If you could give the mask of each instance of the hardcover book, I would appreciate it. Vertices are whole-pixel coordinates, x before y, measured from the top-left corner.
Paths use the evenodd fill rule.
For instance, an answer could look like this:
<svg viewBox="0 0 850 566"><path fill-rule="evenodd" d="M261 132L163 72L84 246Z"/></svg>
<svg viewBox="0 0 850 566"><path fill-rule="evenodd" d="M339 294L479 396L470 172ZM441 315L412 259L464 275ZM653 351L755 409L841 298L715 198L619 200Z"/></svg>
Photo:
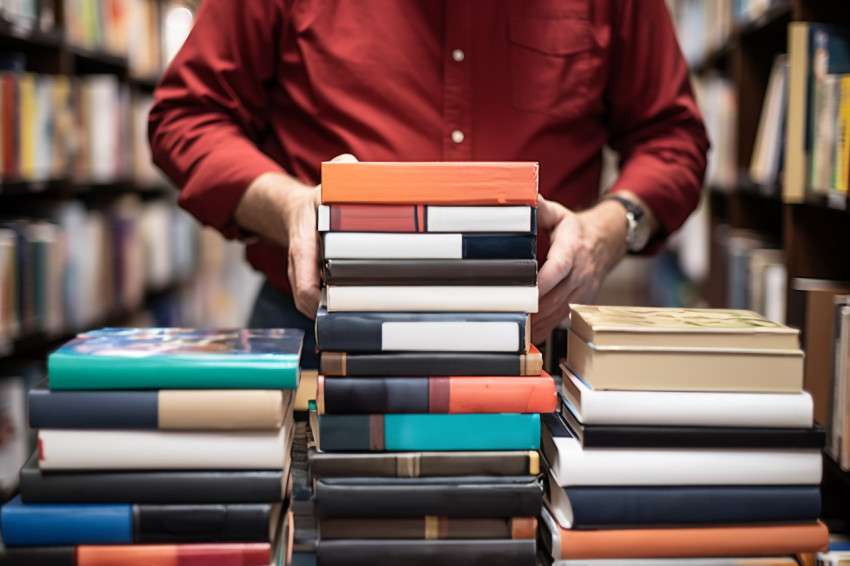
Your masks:
<svg viewBox="0 0 850 566"><path fill-rule="evenodd" d="M484 564L491 566L536 566L536 545L533 539L504 540L482 539L450 540L365 540L350 539L320 541L317 549L316 556L318 565L348 566L374 566L379 555L383 564L403 564L407 566L432 566L436 564L450 564L454 566L472 566Z"/></svg>
<svg viewBox="0 0 850 566"><path fill-rule="evenodd" d="M321 236L323 249L323 258L328 259L419 259L423 260L438 259L468 260L513 259L536 259L536 236L532 234L447 233L407 234L361 232L342 233L336 232L323 232Z"/></svg>
<svg viewBox="0 0 850 566"><path fill-rule="evenodd" d="M355 163L323 162L321 173L321 196L323 204L371 204L460 205L491 206L514 205L537 206L538 177L539 164L535 162L359 162Z"/></svg>
<svg viewBox="0 0 850 566"><path fill-rule="evenodd" d="M537 520L533 517L495 518L461 518L442 516L427 516L423 518L323 518L318 521L319 533L322 540L347 539L535 539L537 530Z"/></svg>
<svg viewBox="0 0 850 566"><path fill-rule="evenodd" d="M513 285L537 286L537 261L532 259L524 260L515 259L497 260L398 260L326 259L324 263L324 284L340 286L347 285L372 286L405 285L428 286L450 285L503 286Z"/></svg>
<svg viewBox="0 0 850 566"><path fill-rule="evenodd" d="M530 346L530 317L525 313L476 313L462 312L458 313L366 312L329 312L325 305L320 305L315 324L317 347L320 351L368 352L393 351L426 351L497 352L526 353Z"/></svg>
<svg viewBox="0 0 850 566"><path fill-rule="evenodd" d="M567 364L571 370L595 390L658 391L689 391L797 393L802 390L803 368L803 350L760 350L717 348L673 348L665 346L599 346L583 341L574 331L569 331L567 339Z"/></svg>
<svg viewBox="0 0 850 566"><path fill-rule="evenodd" d="M289 494L289 465L280 470L168 470L72 471L59 473L43 472L38 468L37 454L32 455L20 472L20 492L23 503L129 503L152 504L191 504L264 503L274 501L283 501Z"/></svg>
<svg viewBox="0 0 850 566"><path fill-rule="evenodd" d="M542 355L535 346L531 345L527 354L503 353L469 353L465 352L409 353L352 353L323 351L320 356L320 372L326 376L430 376L453 375L510 376L527 376L540 375L543 367Z"/></svg>
<svg viewBox="0 0 850 566"><path fill-rule="evenodd" d="M319 206L317 225L318 231L363 232L502 232L536 232L536 210L528 206L455 206L335 204Z"/></svg>
<svg viewBox="0 0 850 566"><path fill-rule="evenodd" d="M561 405L560 411L573 435L584 448L754 448L775 448L779 449L800 448L822 449L826 443L826 432L820 425L807 428L724 427L671 425L666 426L650 425L586 425L579 421L568 401L564 401Z"/></svg>
<svg viewBox="0 0 850 566"><path fill-rule="evenodd" d="M34 429L124 429L199 430L276 430L282 427L286 416L292 410L294 392L290 390L176 390L51 391L45 381L29 391L28 402L29 426Z"/></svg>
<svg viewBox="0 0 850 566"><path fill-rule="evenodd" d="M799 348L799 332L795 329L776 323L753 311L726 309L704 309L606 306L571 304L570 329L581 339L596 346L693 348L726 349L790 350Z"/></svg>
<svg viewBox="0 0 850 566"><path fill-rule="evenodd" d="M43 429L38 432L39 468L44 470L287 470L290 460L289 455L294 428L290 423L277 431L143 431L121 430L75 430Z"/></svg>
<svg viewBox="0 0 850 566"><path fill-rule="evenodd" d="M578 420L586 425L626 425L797 428L811 428L813 424L813 398L807 391L783 394L736 392L699 392L594 390L565 365L561 365L563 379L561 392L569 403Z"/></svg>
<svg viewBox="0 0 850 566"><path fill-rule="evenodd" d="M540 472L540 462L538 450L512 451L463 451L443 452L437 451L390 453L324 453L310 447L308 454L310 475L315 478L350 477L439 477L462 476L537 476Z"/></svg>
<svg viewBox="0 0 850 566"><path fill-rule="evenodd" d="M593 530L571 530L560 528L548 512L544 510L541 522L541 534L547 547L551 547L553 559L670 558L700 556L705 557L734 555L739 556L752 556L777 555L824 551L828 548L829 534L825 525L819 521L786 525L774 525L690 527Z"/></svg>
<svg viewBox="0 0 850 566"><path fill-rule="evenodd" d="M80 334L47 357L50 389L215 389L296 389L298 382L298 365L304 333L299 329L258 329L204 330L173 328L107 328Z"/></svg>
<svg viewBox="0 0 850 566"><path fill-rule="evenodd" d="M524 286L396 286L328 286L324 288L324 301L329 311L376 311L409 312L413 311L432 312L512 312L533 313L538 311L538 287Z"/></svg>
<svg viewBox="0 0 850 566"><path fill-rule="evenodd" d="M773 557L732 557L710 558L688 558L614 559L575 559L559 560L553 563L553 566L799 566L799 562L795 558L788 556L775 556Z"/></svg>
<svg viewBox="0 0 850 566"><path fill-rule="evenodd" d="M544 372L540 377L484 377L468 376L446 377L400 377L378 378L357 377L353 378L320 376L316 402L319 414L442 413L549 413L557 409L555 381Z"/></svg>
<svg viewBox="0 0 850 566"><path fill-rule="evenodd" d="M822 472L821 450L817 449L728 449L706 448L673 449L661 448L583 448L568 427L559 413L540 415L543 423L541 446L544 457L551 467L552 474L560 486L671 485L816 485L820 483Z"/></svg>
<svg viewBox="0 0 850 566"><path fill-rule="evenodd" d="M315 481L316 517L379 518L436 516L483 518L502 517L535 517L539 515L542 503L542 489L537 478L528 476L491 478L480 476L425 478L322 478Z"/></svg>
<svg viewBox="0 0 850 566"><path fill-rule="evenodd" d="M56 545L237 542L266 542L271 540L272 516L281 514L281 504L179 505L86 504L23 504L18 495L0 509L3 541L6 546L49 546Z"/></svg>
<svg viewBox="0 0 850 566"><path fill-rule="evenodd" d="M329 452L370 451L483 450L528 450L540 448L540 414L377 414L373 415L318 415L318 426L312 428L320 450Z"/></svg>
<svg viewBox="0 0 850 566"><path fill-rule="evenodd" d="M601 529L680 525L705 525L803 523L817 521L821 511L821 496L819 486L580 486L560 487L551 475L546 478L546 505L560 526L566 529Z"/></svg>

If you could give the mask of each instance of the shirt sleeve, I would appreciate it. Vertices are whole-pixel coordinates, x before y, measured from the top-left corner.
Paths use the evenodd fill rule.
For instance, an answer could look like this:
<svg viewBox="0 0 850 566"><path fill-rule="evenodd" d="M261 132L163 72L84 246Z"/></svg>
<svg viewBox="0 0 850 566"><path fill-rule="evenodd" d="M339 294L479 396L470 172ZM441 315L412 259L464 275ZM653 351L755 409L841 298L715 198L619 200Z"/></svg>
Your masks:
<svg viewBox="0 0 850 566"><path fill-rule="evenodd" d="M281 167L257 147L265 128L269 97L267 87L274 78L283 11L275 0L214 0L203 2L191 33L163 76L154 94L154 103L149 116L148 133L154 162L181 190L179 203L203 223L215 227L227 237L234 238L241 234L234 220L235 210L248 185L262 173L280 171Z"/></svg>
<svg viewBox="0 0 850 566"><path fill-rule="evenodd" d="M680 50L669 14L663 0L612 0L614 11L612 29L611 73L605 98L610 110L609 145L620 154L620 174L611 191L628 189L643 199L652 210L659 221L662 239L678 228L697 205L702 186L709 144L705 129L691 89L687 64Z"/></svg>

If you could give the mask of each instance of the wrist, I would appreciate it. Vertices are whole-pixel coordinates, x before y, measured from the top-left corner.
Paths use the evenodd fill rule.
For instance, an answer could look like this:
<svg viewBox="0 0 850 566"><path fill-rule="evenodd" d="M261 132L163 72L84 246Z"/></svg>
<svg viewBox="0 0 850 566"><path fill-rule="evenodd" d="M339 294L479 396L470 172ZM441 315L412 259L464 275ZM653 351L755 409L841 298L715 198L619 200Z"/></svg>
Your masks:
<svg viewBox="0 0 850 566"><path fill-rule="evenodd" d="M601 201L593 207L577 214L582 221L585 244L597 260L596 265L597 277L600 282L607 274L627 253L626 241L628 226L622 205L613 201Z"/></svg>

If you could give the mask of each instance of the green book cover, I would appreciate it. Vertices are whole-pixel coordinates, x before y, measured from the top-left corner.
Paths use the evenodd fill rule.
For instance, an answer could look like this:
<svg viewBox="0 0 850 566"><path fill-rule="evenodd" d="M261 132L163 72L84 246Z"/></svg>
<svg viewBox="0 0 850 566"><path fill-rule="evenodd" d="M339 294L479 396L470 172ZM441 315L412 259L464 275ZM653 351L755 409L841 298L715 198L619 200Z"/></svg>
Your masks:
<svg viewBox="0 0 850 566"><path fill-rule="evenodd" d="M215 389L296 389L299 381L299 361L304 334L301 329L234 329L214 330L175 328L107 328L80 334L48 356L48 372L50 388L56 390L91 389L166 389L170 388Z"/></svg>

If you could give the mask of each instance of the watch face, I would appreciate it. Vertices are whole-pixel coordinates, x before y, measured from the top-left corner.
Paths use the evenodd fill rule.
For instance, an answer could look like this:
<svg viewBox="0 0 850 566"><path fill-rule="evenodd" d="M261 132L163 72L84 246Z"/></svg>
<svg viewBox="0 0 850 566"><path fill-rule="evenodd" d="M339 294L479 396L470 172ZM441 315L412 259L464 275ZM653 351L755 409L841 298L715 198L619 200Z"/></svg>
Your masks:
<svg viewBox="0 0 850 566"><path fill-rule="evenodd" d="M645 220L645 218L636 218L630 213L629 231L628 238L628 245L629 251L636 252L642 251L646 246L650 238L650 226Z"/></svg>

